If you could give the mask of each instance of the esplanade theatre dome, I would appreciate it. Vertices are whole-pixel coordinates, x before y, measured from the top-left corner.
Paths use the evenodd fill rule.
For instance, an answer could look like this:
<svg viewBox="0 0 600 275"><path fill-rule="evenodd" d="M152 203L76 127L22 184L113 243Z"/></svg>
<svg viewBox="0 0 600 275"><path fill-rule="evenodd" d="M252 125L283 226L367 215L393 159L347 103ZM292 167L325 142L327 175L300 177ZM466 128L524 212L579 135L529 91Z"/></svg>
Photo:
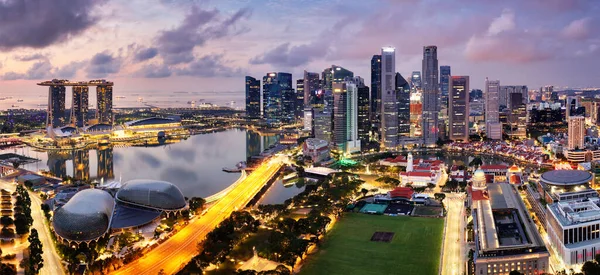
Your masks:
<svg viewBox="0 0 600 275"><path fill-rule="evenodd" d="M186 207L186 203L185 198L179 189L171 183L164 181L138 179L140 180L131 180L124 183L117 193L116 196L117 201L128 204L156 209L166 211L174 211L182 209Z"/></svg>
<svg viewBox="0 0 600 275"><path fill-rule="evenodd" d="M111 195L103 190L95 189L88 189L80 191L76 194L63 206L55 211L52 223L55 231L57 235L64 239L77 242L84 242L97 239L105 234L109 229L114 207L114 201Z"/></svg>

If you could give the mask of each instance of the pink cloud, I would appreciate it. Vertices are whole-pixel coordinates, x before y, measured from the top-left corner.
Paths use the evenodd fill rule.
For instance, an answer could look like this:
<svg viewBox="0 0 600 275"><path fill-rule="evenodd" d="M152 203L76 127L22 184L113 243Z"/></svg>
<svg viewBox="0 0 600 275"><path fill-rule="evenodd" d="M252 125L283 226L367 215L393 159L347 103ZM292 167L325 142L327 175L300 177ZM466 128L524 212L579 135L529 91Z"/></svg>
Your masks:
<svg viewBox="0 0 600 275"><path fill-rule="evenodd" d="M561 31L562 36L570 39L577 40L583 40L589 38L590 34L590 26L591 18L588 17L575 20L570 23Z"/></svg>

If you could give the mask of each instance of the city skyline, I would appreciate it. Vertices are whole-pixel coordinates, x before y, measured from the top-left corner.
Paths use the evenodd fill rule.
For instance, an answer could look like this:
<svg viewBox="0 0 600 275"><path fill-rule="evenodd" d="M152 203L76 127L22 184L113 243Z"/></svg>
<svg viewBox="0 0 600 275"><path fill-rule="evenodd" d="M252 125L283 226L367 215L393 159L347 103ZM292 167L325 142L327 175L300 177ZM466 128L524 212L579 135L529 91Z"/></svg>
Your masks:
<svg viewBox="0 0 600 275"><path fill-rule="evenodd" d="M313 0L302 4L303 10L297 11L300 4L269 1L248 2L244 1L190 1L184 3L164 0L140 9L135 8L140 1L80 1L75 5L63 6L64 2L36 5L26 2L20 4L10 1L0 5L0 14L19 10L23 16L5 19L0 30L4 42L0 43L0 85L12 90L31 91L33 82L56 77L72 79L111 78L122 85L119 90L125 92L144 90L159 91L189 90L204 91L236 91L243 93L243 81L229 81L248 75L262 75L267 71L289 72L298 79L304 70L317 71L331 64L337 64L367 79L370 75L369 60L384 45L395 46L398 61L397 71L405 75L420 68L421 50L424 45L438 45L439 64L452 66L454 72L471 75L472 88L484 88L485 76L508 83L519 83L535 88L545 85L584 87L600 85L594 77L592 68L600 56L598 49L599 33L595 26L599 4L591 1L534 1L521 5L516 0L500 3L483 3L467 0L438 4L427 1L377 1L376 6L371 3L328 1L318 6ZM67 23L47 29L42 26L60 18ZM438 19L427 21L419 18L424 12ZM400 26L393 36L385 35L391 26ZM412 14L397 15L408 8L414 10ZM267 20L262 14L274 15ZM305 28L319 31L304 32ZM273 30L273 21L278 23ZM339 11L332 15L331 10Z"/></svg>

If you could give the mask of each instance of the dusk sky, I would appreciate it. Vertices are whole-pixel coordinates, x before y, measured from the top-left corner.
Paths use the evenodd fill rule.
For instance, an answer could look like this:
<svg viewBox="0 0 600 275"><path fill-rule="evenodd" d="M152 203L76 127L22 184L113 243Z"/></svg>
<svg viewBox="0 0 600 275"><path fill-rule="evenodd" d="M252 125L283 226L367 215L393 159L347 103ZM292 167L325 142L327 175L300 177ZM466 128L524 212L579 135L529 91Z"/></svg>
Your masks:
<svg viewBox="0 0 600 275"><path fill-rule="evenodd" d="M304 70L319 72L333 64L347 68L370 82L370 58L384 46L394 46L396 50L396 69L406 77L414 70L421 70L422 49L423 45L438 45L439 64L452 66L452 75L470 75L472 88L482 88L485 77L500 80L502 85L527 85L531 88L547 85L581 87L600 86L600 1L570 0L261 0L161 0L0 0L0 92L4 89L23 90L36 89L35 81L56 78L79 80L105 78L115 81L115 88L124 91L244 91L244 74L260 78L270 71L292 72L296 80Z"/></svg>

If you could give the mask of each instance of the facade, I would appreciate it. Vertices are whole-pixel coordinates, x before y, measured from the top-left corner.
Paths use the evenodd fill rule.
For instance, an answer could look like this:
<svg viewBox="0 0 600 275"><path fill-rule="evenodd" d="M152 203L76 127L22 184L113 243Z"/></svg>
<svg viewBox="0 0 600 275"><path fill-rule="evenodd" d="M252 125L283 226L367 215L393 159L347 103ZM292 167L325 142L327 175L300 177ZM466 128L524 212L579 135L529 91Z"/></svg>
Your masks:
<svg viewBox="0 0 600 275"><path fill-rule="evenodd" d="M500 80L490 80L486 77L485 84L484 98L485 104L485 115L486 129L487 137L491 139L498 140L502 139L502 127L499 121L499 98Z"/></svg>
<svg viewBox="0 0 600 275"><path fill-rule="evenodd" d="M396 73L395 78L395 85L397 101L398 123L398 138L401 139L404 137L410 137L410 85L406 80L400 73Z"/></svg>
<svg viewBox="0 0 600 275"><path fill-rule="evenodd" d="M65 105L66 91L66 87L62 85L49 85L48 99L47 122L47 127L58 128L66 125L65 116Z"/></svg>
<svg viewBox="0 0 600 275"><path fill-rule="evenodd" d="M450 102L449 115L449 138L454 141L460 140L463 141L468 141L469 135L469 90L469 76L451 76L450 81L450 94L449 98Z"/></svg>
<svg viewBox="0 0 600 275"><path fill-rule="evenodd" d="M503 106L508 108L510 103L510 95L514 93L518 93L522 95L522 99L525 106L528 102L528 87L523 85L511 85L509 86L500 86L499 93L499 105Z"/></svg>
<svg viewBox="0 0 600 275"><path fill-rule="evenodd" d="M257 119L261 118L260 94L260 80L254 78L250 76L246 76L245 80L246 80L245 84L246 110L246 117L250 119Z"/></svg>
<svg viewBox="0 0 600 275"><path fill-rule="evenodd" d="M329 143L327 141L313 138L308 138L303 145L303 155L311 158L313 163L318 163L330 159Z"/></svg>
<svg viewBox="0 0 600 275"><path fill-rule="evenodd" d="M381 106L380 108L381 100L381 55L373 55L371 62L371 93L370 97L371 107L371 117L374 129L379 129L380 115Z"/></svg>
<svg viewBox="0 0 600 275"><path fill-rule="evenodd" d="M411 75L411 86L416 89L421 89L422 87L421 72L419 71L413 71Z"/></svg>
<svg viewBox="0 0 600 275"><path fill-rule="evenodd" d="M358 138L361 142L361 147L366 145L369 140L370 135L369 135L371 127L371 118L370 113L371 103L369 100L370 96L369 91L370 93L369 86L361 85L357 87L357 104L358 112L357 110L358 128Z"/></svg>
<svg viewBox="0 0 600 275"><path fill-rule="evenodd" d="M72 91L72 96L73 96L70 119L70 124L77 127L83 127L87 125L88 119L87 120L89 101L89 90L88 86L73 86Z"/></svg>
<svg viewBox="0 0 600 275"><path fill-rule="evenodd" d="M112 126L114 122L113 113L112 111L113 107L113 85L99 85L96 87L97 99L97 103L96 118L98 124L107 124ZM108 84L107 81L103 83Z"/></svg>
<svg viewBox="0 0 600 275"><path fill-rule="evenodd" d="M422 68L423 77L422 90L423 88L422 97L423 107L422 122L423 140L425 145L434 145L438 139L438 126L439 92L437 48L436 46L424 46Z"/></svg>
<svg viewBox="0 0 600 275"><path fill-rule="evenodd" d="M397 100L395 86L395 49L392 47L384 47L381 51L381 112L381 126L380 131L382 140L381 141L383 149L393 150L397 147L398 135L398 113Z"/></svg>
<svg viewBox="0 0 600 275"><path fill-rule="evenodd" d="M131 180L124 183L122 187L117 192L115 196L115 201L135 206L165 211L177 211L186 208L186 202L185 198L179 189L171 183L165 181L149 180Z"/></svg>
<svg viewBox="0 0 600 275"><path fill-rule="evenodd" d="M333 86L334 103L333 122L333 142L337 149L341 151L345 151L346 145L347 140L348 142L348 130L347 126L348 122L348 116L347 112L348 104L348 96L347 87L346 83L334 83Z"/></svg>
<svg viewBox="0 0 600 275"><path fill-rule="evenodd" d="M568 149L571 150L584 149L585 129L585 118L582 116L573 116L568 118Z"/></svg>
<svg viewBox="0 0 600 275"><path fill-rule="evenodd" d="M326 108L320 108L318 109L314 109L313 125L314 127L314 137L318 139L324 140L331 143L332 139L332 113Z"/></svg>
<svg viewBox="0 0 600 275"><path fill-rule="evenodd" d="M288 73L278 72L272 72L263 77L263 117L269 127L278 127L285 123L291 122L295 108L295 96L292 87L292 75Z"/></svg>
<svg viewBox="0 0 600 275"><path fill-rule="evenodd" d="M448 126L449 118L448 120L449 110L449 96L450 88L449 84L451 75L451 66L440 66L440 79L439 77L440 85L440 111L438 116L439 118L439 125L440 135L444 139L448 139L447 135L449 131L448 129L449 125Z"/></svg>
<svg viewBox="0 0 600 275"><path fill-rule="evenodd" d="M314 127L314 111L313 109L309 107L304 109L303 120L303 131L307 132L310 135L312 135L314 130L313 125Z"/></svg>
<svg viewBox="0 0 600 275"><path fill-rule="evenodd" d="M410 137L422 137L422 96L421 92L417 90L411 89L410 102Z"/></svg>
<svg viewBox="0 0 600 275"><path fill-rule="evenodd" d="M302 119L304 110L304 98L305 94L304 89L304 80L302 79L297 79L296 82L296 91L295 112L295 116L296 120L300 121Z"/></svg>

